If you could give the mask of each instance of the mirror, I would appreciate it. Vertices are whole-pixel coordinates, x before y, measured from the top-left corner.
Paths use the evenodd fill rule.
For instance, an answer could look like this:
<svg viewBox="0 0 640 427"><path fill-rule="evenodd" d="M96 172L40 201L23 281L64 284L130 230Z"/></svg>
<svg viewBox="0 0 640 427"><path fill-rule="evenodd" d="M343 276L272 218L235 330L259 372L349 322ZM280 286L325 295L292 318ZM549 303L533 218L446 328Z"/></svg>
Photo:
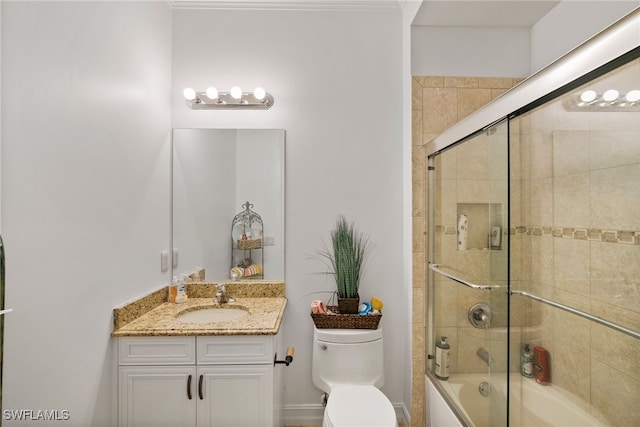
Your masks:
<svg viewBox="0 0 640 427"><path fill-rule="evenodd" d="M205 268L207 281L229 281L229 274L232 267L232 246L231 229L234 216L245 209L241 206L248 201L253 205L252 210L261 216L264 225L263 234L263 245L260 255L264 280L284 280L284 162L285 130L233 129L174 129L172 135L172 247L178 251L178 264L173 269L172 274L191 273L199 267Z"/></svg>

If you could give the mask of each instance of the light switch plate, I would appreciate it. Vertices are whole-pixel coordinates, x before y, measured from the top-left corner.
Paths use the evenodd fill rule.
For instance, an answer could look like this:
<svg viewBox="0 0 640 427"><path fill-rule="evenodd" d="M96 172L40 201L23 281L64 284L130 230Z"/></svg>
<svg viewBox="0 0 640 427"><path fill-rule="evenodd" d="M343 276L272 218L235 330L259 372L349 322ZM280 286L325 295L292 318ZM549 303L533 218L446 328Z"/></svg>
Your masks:
<svg viewBox="0 0 640 427"><path fill-rule="evenodd" d="M169 268L169 251L163 251L160 253L161 257L161 272L166 272Z"/></svg>

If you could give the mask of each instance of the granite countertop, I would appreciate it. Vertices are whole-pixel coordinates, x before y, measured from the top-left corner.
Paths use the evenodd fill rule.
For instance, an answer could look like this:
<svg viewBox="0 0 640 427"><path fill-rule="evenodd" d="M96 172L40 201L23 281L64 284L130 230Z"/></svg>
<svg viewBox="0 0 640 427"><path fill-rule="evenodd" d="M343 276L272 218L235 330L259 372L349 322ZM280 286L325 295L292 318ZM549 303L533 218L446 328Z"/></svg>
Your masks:
<svg viewBox="0 0 640 427"><path fill-rule="evenodd" d="M166 287L114 309L114 329L111 335L116 337L129 336L185 336L208 335L276 335L279 329L287 302L284 296L284 282L231 282L226 285L227 294L231 297L235 298L236 302L219 305L215 301L215 283L211 282L191 283L187 285L188 302L180 304L167 302L167 291ZM248 314L237 319L222 322L208 323L187 323L180 321L176 317L189 311L208 308L231 308L235 306L247 310Z"/></svg>

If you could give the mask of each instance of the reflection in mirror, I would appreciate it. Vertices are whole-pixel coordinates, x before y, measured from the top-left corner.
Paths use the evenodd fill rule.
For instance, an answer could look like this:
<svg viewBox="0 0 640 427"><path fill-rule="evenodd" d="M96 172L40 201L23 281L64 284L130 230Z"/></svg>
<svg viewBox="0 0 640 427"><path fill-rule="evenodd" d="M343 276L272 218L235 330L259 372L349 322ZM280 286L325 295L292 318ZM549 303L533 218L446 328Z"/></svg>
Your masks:
<svg viewBox="0 0 640 427"><path fill-rule="evenodd" d="M173 275L184 273L189 274L201 267L205 269L207 281L228 281L232 266L233 244L231 232L233 218L244 209L242 205L249 201L253 205L252 210L259 214L264 224L263 235L264 244L259 255L263 262L264 280L284 280L284 152L285 130L221 129L174 129L172 137L172 247L179 252L178 265L173 267Z"/></svg>

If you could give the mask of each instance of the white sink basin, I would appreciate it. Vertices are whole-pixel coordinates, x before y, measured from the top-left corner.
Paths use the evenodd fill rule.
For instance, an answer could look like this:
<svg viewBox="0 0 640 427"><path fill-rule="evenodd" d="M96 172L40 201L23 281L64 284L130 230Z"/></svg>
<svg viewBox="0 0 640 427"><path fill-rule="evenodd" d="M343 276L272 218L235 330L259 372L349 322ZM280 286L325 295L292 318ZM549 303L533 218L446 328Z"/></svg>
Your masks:
<svg viewBox="0 0 640 427"><path fill-rule="evenodd" d="M176 320L186 323L203 323L224 322L234 320L244 316L248 314L248 312L242 308L238 307L239 308L213 308L199 309L187 312L178 316Z"/></svg>

